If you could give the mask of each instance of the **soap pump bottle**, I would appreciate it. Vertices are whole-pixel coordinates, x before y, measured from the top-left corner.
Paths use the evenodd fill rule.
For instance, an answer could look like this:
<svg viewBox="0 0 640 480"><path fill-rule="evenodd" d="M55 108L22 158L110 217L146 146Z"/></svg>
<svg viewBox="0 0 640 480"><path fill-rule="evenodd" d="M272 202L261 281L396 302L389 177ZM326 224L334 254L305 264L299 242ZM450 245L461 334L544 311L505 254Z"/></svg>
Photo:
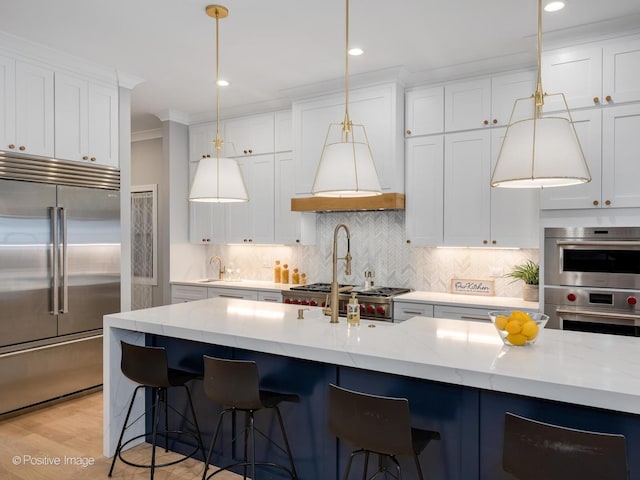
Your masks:
<svg viewBox="0 0 640 480"><path fill-rule="evenodd" d="M360 309L357 298L355 292L352 292L347 307L347 321L348 325L356 326L360 324Z"/></svg>
<svg viewBox="0 0 640 480"><path fill-rule="evenodd" d="M273 270L274 274L274 283L281 283L281 273L280 260L275 260L275 265Z"/></svg>

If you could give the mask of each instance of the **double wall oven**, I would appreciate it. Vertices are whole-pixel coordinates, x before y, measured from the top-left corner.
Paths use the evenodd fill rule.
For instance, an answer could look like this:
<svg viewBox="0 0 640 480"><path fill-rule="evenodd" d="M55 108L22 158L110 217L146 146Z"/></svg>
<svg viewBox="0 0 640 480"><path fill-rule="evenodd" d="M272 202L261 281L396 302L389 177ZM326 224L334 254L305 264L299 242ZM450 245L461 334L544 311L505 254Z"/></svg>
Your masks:
<svg viewBox="0 0 640 480"><path fill-rule="evenodd" d="M640 336L640 308L636 305L640 297L640 227L612 227L608 228L545 228L544 257L544 310L550 317L548 327L555 328L632 336Z"/></svg>

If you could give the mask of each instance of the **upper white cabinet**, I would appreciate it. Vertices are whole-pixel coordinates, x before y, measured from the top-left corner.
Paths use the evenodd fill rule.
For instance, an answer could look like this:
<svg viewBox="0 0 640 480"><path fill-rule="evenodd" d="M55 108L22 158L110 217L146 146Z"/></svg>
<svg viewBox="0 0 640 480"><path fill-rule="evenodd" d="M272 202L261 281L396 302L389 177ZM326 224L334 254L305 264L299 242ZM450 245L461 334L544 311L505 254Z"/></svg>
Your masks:
<svg viewBox="0 0 640 480"><path fill-rule="evenodd" d="M283 152L275 154L275 223L274 240L275 244L298 245L314 244L316 239L316 214L311 212L291 212L291 198L295 196L295 176L296 164L293 152Z"/></svg>
<svg viewBox="0 0 640 480"><path fill-rule="evenodd" d="M201 244L218 243L224 243L226 240L226 209L225 205L220 203L198 202L189 202L189 239L191 243ZM190 177L190 185L193 180L198 163L198 161L189 161Z"/></svg>
<svg viewBox="0 0 640 480"><path fill-rule="evenodd" d="M601 105L609 105L640 100L640 37L637 36L611 40L597 44L590 44L553 50L544 53L542 57L542 80L546 93L564 93L570 109ZM550 99L545 108L548 112L562 108L561 102Z"/></svg>
<svg viewBox="0 0 640 480"><path fill-rule="evenodd" d="M224 121L223 151L224 155L231 157L247 155L256 155L274 152L274 113L262 114L242 117L226 120Z"/></svg>
<svg viewBox="0 0 640 480"><path fill-rule="evenodd" d="M438 246L443 244L444 174L444 151L442 134L408 139L405 146L406 162L406 205L405 215L406 241L413 246Z"/></svg>
<svg viewBox="0 0 640 480"><path fill-rule="evenodd" d="M538 191L523 189L502 189L490 187L490 175L501 145L505 128L488 131L479 130L445 135L444 158L444 245L451 246L482 247L490 246L501 247L537 247L539 243L538 235L539 213Z"/></svg>
<svg viewBox="0 0 640 480"><path fill-rule="evenodd" d="M18 61L8 57L0 56L0 132L1 148L6 151L27 154L52 157L54 153L54 71L34 64Z"/></svg>
<svg viewBox="0 0 640 480"><path fill-rule="evenodd" d="M286 110L284 111L279 111L274 113L274 151L277 152L293 151L293 135L292 114L291 110Z"/></svg>
<svg viewBox="0 0 640 480"><path fill-rule="evenodd" d="M447 84L444 89L445 93L445 130L449 132L453 131L470 130L492 126L503 126L508 125L515 100L531 96L535 90L535 72L526 71L507 74L491 77Z"/></svg>
<svg viewBox="0 0 640 480"><path fill-rule="evenodd" d="M403 113L403 95L395 83L350 90L349 114L353 124L364 124L383 191L400 193L404 192ZM295 181L297 194L310 194L315 174L322 152L329 125L333 123L341 123L344 117L344 94L334 94L293 103L294 150L297 164Z"/></svg>
<svg viewBox="0 0 640 480"><path fill-rule="evenodd" d="M405 95L405 136L408 137L441 133L444 131L444 86L436 86L438 87L422 88L406 92Z"/></svg>
<svg viewBox="0 0 640 480"><path fill-rule="evenodd" d="M240 164L249 196L249 202L227 204L227 220L226 239L228 243L261 244L274 243L274 154L269 154L238 159Z"/></svg>
<svg viewBox="0 0 640 480"><path fill-rule="evenodd" d="M78 161L89 162L118 168L118 93L117 88L100 85L79 77L55 73L55 154L56 158Z"/></svg>

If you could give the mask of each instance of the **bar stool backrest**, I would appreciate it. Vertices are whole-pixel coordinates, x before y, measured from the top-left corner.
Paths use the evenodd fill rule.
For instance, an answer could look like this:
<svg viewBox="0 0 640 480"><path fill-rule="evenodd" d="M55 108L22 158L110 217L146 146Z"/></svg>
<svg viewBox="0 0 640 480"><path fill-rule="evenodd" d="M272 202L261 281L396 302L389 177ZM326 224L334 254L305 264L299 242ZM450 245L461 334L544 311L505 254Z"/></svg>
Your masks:
<svg viewBox="0 0 640 480"><path fill-rule="evenodd" d="M207 397L219 404L245 410L256 410L262 407L259 390L259 379L257 365L254 361L229 360L211 357L204 355L204 390Z"/></svg>
<svg viewBox="0 0 640 480"><path fill-rule="evenodd" d="M570 479L591 480L628 480L626 441L624 435L592 432L567 428L536 421L512 414L507 412L505 418L503 456L503 471L513 474L518 480L566 480Z"/></svg>
<svg viewBox="0 0 640 480"><path fill-rule="evenodd" d="M121 363L121 371L126 377L139 384L151 387L167 387L171 386L168 376L168 366L166 352L164 347L157 347L134 345L121 341L122 354Z"/></svg>
<svg viewBox="0 0 640 480"><path fill-rule="evenodd" d="M330 431L337 437L360 448L374 452L390 455L413 455L410 414L408 400L404 398L385 397L366 394L345 389L331 384L329 388L328 419Z"/></svg>

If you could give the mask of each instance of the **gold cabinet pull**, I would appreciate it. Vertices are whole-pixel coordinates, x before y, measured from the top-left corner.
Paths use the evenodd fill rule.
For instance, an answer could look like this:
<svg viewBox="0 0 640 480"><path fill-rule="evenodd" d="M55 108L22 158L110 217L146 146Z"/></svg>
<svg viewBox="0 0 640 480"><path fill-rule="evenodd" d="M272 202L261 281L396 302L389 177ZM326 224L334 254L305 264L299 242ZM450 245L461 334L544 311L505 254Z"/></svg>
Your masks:
<svg viewBox="0 0 640 480"><path fill-rule="evenodd" d="M612 97L609 95L608 94L605 98L605 99L607 102L611 102L612 101Z"/></svg>
<svg viewBox="0 0 640 480"><path fill-rule="evenodd" d="M10 144L9 143L8 148L13 150L13 149L17 148L15 146L15 144Z"/></svg>
<svg viewBox="0 0 640 480"><path fill-rule="evenodd" d="M593 102L596 104L600 102L599 96L598 98L597 96L593 98Z"/></svg>
<svg viewBox="0 0 640 480"><path fill-rule="evenodd" d="M610 200L606 200L605 203L605 205L609 206L611 205L611 201Z"/></svg>
<svg viewBox="0 0 640 480"><path fill-rule="evenodd" d="M406 132L407 135L411 135L412 131L409 129L407 129Z"/></svg>
<svg viewBox="0 0 640 480"><path fill-rule="evenodd" d="M593 203L594 207L595 206L599 205L599 201L598 200L594 200Z"/></svg>

